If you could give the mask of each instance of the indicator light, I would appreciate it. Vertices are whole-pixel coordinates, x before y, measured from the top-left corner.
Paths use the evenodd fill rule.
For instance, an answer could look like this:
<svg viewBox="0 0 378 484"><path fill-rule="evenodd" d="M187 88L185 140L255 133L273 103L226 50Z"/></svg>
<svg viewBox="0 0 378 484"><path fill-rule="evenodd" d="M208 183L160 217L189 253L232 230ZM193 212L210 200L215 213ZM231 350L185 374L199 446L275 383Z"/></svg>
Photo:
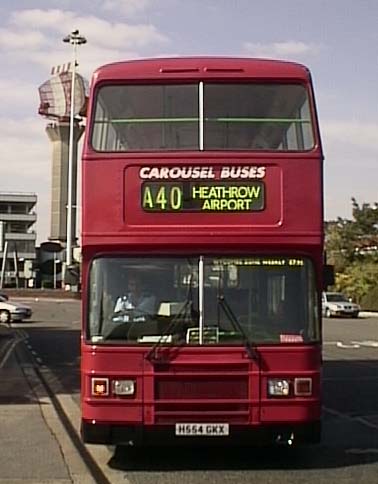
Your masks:
<svg viewBox="0 0 378 484"><path fill-rule="evenodd" d="M295 378L294 383L294 394L297 396L308 396L312 395L312 379L310 378Z"/></svg>
<svg viewBox="0 0 378 484"><path fill-rule="evenodd" d="M91 392L93 396L108 396L109 394L109 379L107 378L101 378L93 377L91 380Z"/></svg>

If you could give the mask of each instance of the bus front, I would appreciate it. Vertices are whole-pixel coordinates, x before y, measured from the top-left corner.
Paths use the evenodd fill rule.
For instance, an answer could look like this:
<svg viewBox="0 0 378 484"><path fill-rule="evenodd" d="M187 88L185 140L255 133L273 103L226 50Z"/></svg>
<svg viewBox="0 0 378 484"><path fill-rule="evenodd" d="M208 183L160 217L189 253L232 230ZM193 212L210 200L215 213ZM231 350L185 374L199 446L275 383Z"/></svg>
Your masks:
<svg viewBox="0 0 378 484"><path fill-rule="evenodd" d="M98 69L92 84L83 160L83 231L82 437L86 443L140 445L147 444L246 443L293 443L316 442L320 439L321 401L321 344L320 301L322 258L322 157L310 78L307 69L297 64L246 59L190 58L123 62Z"/></svg>

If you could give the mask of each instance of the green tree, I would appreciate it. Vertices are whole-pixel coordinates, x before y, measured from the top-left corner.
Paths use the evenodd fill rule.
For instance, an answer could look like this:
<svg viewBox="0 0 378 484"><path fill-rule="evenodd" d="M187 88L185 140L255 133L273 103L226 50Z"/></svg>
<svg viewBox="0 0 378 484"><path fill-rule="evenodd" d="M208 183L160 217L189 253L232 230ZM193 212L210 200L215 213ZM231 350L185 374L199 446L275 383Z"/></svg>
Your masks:
<svg viewBox="0 0 378 484"><path fill-rule="evenodd" d="M378 286L377 282L378 280L378 264L373 262L366 261L355 263L346 268L344 272L336 274L336 278L335 285L337 290L353 297L353 299L360 303L368 293Z"/></svg>
<svg viewBox="0 0 378 484"><path fill-rule="evenodd" d="M340 218L334 221L326 222L325 229L325 246L327 254L327 261L335 266L336 279L335 288L350 295L361 302L368 293L378 288L378 203L371 205L366 203L358 204L355 198L352 198L352 220Z"/></svg>
<svg viewBox="0 0 378 484"><path fill-rule="evenodd" d="M365 203L359 206L355 198L352 198L352 212L356 227L356 231L363 237L367 236L375 240L378 233L378 202L372 205Z"/></svg>
<svg viewBox="0 0 378 484"><path fill-rule="evenodd" d="M333 264L336 272L341 272L355 260L355 247L357 240L357 236L355 233L355 227L353 221L338 217L340 218L335 221L326 222L325 233L325 244L328 263Z"/></svg>
<svg viewBox="0 0 378 484"><path fill-rule="evenodd" d="M352 198L353 214L355 229L355 233L356 237L355 242L356 259L366 261L366 260L378 262L378 205L377 203L372 206L364 202L360 207L354 198Z"/></svg>

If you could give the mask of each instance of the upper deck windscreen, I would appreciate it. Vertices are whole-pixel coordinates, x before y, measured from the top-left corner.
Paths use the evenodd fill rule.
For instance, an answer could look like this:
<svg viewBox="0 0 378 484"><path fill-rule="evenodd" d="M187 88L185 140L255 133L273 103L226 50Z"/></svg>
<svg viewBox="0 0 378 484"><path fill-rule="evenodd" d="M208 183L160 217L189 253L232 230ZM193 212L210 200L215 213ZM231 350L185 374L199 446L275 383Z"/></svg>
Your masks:
<svg viewBox="0 0 378 484"><path fill-rule="evenodd" d="M210 83L123 85L104 85L98 91L96 96L91 140L92 146L96 151L117 152L187 150L238 150L303 151L310 150L314 145L313 129L309 99L306 87L298 83Z"/></svg>

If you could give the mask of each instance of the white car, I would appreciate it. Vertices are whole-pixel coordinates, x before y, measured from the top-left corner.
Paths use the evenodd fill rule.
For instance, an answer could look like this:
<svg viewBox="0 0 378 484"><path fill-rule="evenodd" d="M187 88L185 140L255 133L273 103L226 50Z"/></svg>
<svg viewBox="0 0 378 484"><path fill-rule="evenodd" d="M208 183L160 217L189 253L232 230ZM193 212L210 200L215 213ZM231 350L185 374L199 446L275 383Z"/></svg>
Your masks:
<svg viewBox="0 0 378 484"><path fill-rule="evenodd" d="M341 293L335 292L324 292L322 296L322 309L323 315L327 317L338 316L349 316L355 318L357 318L361 309L359 305L350 301L346 296Z"/></svg>
<svg viewBox="0 0 378 484"><path fill-rule="evenodd" d="M4 298L0 296L0 323L9 323L12 321L22 321L26 319L30 319L32 315L32 310L29 306L17 302L13 302Z"/></svg>

